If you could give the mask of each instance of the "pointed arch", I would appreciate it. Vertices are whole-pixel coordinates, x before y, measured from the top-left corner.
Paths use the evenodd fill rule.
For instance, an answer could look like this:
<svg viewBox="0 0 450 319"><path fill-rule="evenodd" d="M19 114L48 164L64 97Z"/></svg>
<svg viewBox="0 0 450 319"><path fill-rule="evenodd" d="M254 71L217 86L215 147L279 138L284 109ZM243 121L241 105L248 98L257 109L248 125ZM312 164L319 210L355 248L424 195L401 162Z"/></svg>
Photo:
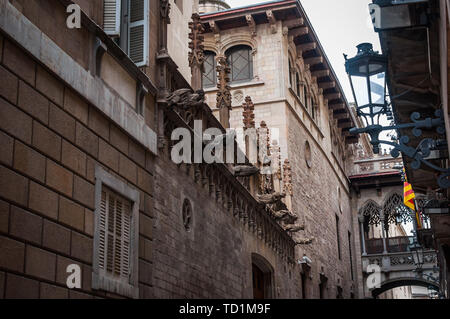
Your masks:
<svg viewBox="0 0 450 319"><path fill-rule="evenodd" d="M365 203L360 209L359 211L359 215L363 217L365 221L365 224L372 225L376 225L380 224L381 220L381 213L382 207L379 205L374 201L370 199L365 202Z"/></svg>
<svg viewBox="0 0 450 319"><path fill-rule="evenodd" d="M385 196L385 199L383 203L383 212L387 223L397 224L403 222L408 222L414 220L414 214L411 209L404 205L403 200L403 196L396 192L391 192Z"/></svg>

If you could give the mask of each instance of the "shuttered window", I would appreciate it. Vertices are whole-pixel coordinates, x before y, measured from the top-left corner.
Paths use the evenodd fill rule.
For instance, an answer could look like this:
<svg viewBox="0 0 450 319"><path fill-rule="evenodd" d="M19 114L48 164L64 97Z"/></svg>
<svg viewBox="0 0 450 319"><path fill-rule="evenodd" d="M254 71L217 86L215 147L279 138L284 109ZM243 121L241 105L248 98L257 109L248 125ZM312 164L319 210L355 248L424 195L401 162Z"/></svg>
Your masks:
<svg viewBox="0 0 450 319"><path fill-rule="evenodd" d="M205 54L205 60L204 67L205 71L203 75L203 84L205 88L209 87L213 87L217 85L217 79L216 62L215 58L216 56L214 52L206 51Z"/></svg>
<svg viewBox="0 0 450 319"><path fill-rule="evenodd" d="M110 36L116 37L120 36L121 22L121 0L104 0L104 32Z"/></svg>
<svg viewBox="0 0 450 319"><path fill-rule="evenodd" d="M140 66L148 65L148 49L149 43L148 39L149 19L149 0L129 0L129 18L130 20L128 38L128 53L133 62Z"/></svg>
<svg viewBox="0 0 450 319"><path fill-rule="evenodd" d="M253 76L253 64L252 51L250 47L243 45L239 45L241 46L236 46L228 50L226 54L229 63L231 67L231 82L241 82L248 81L252 80Z"/></svg>
<svg viewBox="0 0 450 319"><path fill-rule="evenodd" d="M106 188L103 188L101 195L99 226L99 245L98 249L99 257L98 259L100 274L122 280L128 282L130 274L130 260L131 204L129 201L118 195Z"/></svg>
<svg viewBox="0 0 450 319"><path fill-rule="evenodd" d="M138 298L139 294L138 278L139 270L138 254L139 250L139 192L122 181L118 179L99 166L95 166L95 173L96 184L95 189L95 221L92 284L91 288L111 292L123 296Z"/></svg>

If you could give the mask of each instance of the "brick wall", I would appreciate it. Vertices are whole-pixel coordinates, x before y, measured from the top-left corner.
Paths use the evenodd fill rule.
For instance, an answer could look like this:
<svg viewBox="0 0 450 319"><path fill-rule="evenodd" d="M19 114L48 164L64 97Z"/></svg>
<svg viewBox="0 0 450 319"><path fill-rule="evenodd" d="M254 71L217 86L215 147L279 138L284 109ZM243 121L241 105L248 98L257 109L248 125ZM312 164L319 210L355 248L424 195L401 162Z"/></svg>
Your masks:
<svg viewBox="0 0 450 319"><path fill-rule="evenodd" d="M91 291L94 217L94 165L100 165L140 192L140 268L143 275L139 276L141 296L151 297L151 279L149 275L152 259L152 249L153 157L148 152L69 88L39 65L14 44L2 36L0 42L0 143L1 147L0 174L0 295L9 298L19 297L44 298L58 297L71 298L116 297L110 294ZM81 266L83 283L81 290L68 290L65 284L67 277L66 266L73 263Z"/></svg>

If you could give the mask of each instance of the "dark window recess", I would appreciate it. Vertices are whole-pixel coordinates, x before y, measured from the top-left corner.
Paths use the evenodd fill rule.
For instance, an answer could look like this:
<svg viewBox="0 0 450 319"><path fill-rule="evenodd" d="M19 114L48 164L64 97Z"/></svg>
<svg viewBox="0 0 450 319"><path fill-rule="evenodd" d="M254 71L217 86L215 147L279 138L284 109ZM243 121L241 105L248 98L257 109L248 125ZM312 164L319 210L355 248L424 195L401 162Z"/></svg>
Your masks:
<svg viewBox="0 0 450 319"><path fill-rule="evenodd" d="M226 54L229 64L231 68L231 82L234 83L243 82L252 80L253 76L253 65L252 50L249 46L239 45L227 50Z"/></svg>
<svg viewBox="0 0 450 319"><path fill-rule="evenodd" d="M214 52L207 51L205 52L205 56L204 69L205 71L203 75L203 85L205 88L217 86L217 82L216 60L215 58L216 56Z"/></svg>
<svg viewBox="0 0 450 319"><path fill-rule="evenodd" d="M352 241L351 234L352 233L348 232L348 236L349 252L350 263L351 279L354 280L353 265L352 248Z"/></svg>
<svg viewBox="0 0 450 319"><path fill-rule="evenodd" d="M335 214L336 220L336 231L337 241L338 255L340 261L341 259L341 251L340 238L339 221L339 217L336 215Z"/></svg>

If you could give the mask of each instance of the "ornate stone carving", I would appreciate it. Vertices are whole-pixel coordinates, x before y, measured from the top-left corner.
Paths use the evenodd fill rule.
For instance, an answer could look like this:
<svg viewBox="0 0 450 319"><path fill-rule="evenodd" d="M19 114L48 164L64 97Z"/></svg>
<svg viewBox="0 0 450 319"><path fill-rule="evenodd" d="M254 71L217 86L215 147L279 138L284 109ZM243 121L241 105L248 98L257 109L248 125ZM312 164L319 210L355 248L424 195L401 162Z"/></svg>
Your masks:
<svg viewBox="0 0 450 319"><path fill-rule="evenodd" d="M191 81L191 85L194 90L199 90L202 88L202 84L204 68L204 63L205 59L204 52L204 36L201 34L204 32L204 28L200 21L200 17L196 12L192 16L193 21L189 23L189 27L191 31L189 35L190 42L188 47L192 50L189 53L189 65L191 68L192 77Z"/></svg>
<svg viewBox="0 0 450 319"><path fill-rule="evenodd" d="M255 122L254 105L252 101L250 96L246 96L244 104L243 102L243 107L244 111L243 112L243 116L244 130L252 128L255 128Z"/></svg>
<svg viewBox="0 0 450 319"><path fill-rule="evenodd" d="M190 89L182 89L175 91L167 97L167 106L172 109L180 115L187 124L191 124L193 119L198 117L205 100L205 95L203 90L199 90L194 92Z"/></svg>
<svg viewBox="0 0 450 319"><path fill-rule="evenodd" d="M293 195L292 182L292 175L290 163L288 159L285 159L283 167L283 173L284 191L285 193L290 195L291 196Z"/></svg>
<svg viewBox="0 0 450 319"><path fill-rule="evenodd" d="M287 195L283 194L277 193L274 193L270 194L257 194L257 198L260 203L269 204L274 204L279 201Z"/></svg>
<svg viewBox="0 0 450 319"><path fill-rule="evenodd" d="M288 232L298 232L305 229L305 226L303 225L287 225L283 228Z"/></svg>
<svg viewBox="0 0 450 319"><path fill-rule="evenodd" d="M225 56L219 56L217 59L218 64L217 67L218 77L218 81L217 88L219 89L217 93L216 102L217 102L216 106L220 111L220 122L224 128L229 128L230 126L229 120L232 100L230 91L231 89L229 85L230 79L229 75L231 70L228 64Z"/></svg>
<svg viewBox="0 0 450 319"><path fill-rule="evenodd" d="M246 20L251 32L251 36L254 37L256 36L256 24L252 16L252 15L248 14L250 15L246 15Z"/></svg>
<svg viewBox="0 0 450 319"><path fill-rule="evenodd" d="M277 31L276 24L276 19L272 11L273 10L267 10L266 13L267 18L269 21L271 27L271 31L274 35Z"/></svg>
<svg viewBox="0 0 450 319"><path fill-rule="evenodd" d="M170 20L169 15L171 6L169 2L169 0L160 0L160 14L162 18L166 19L166 21L169 25L170 24Z"/></svg>
<svg viewBox="0 0 450 319"><path fill-rule="evenodd" d="M234 169L234 175L242 177L245 176L245 177L254 175L258 173L259 172L259 168L252 166L240 165L242 166L235 166Z"/></svg>
<svg viewBox="0 0 450 319"><path fill-rule="evenodd" d="M295 241L296 245L308 245L312 244L312 243L315 239L313 236L312 238L306 239L300 239Z"/></svg>

